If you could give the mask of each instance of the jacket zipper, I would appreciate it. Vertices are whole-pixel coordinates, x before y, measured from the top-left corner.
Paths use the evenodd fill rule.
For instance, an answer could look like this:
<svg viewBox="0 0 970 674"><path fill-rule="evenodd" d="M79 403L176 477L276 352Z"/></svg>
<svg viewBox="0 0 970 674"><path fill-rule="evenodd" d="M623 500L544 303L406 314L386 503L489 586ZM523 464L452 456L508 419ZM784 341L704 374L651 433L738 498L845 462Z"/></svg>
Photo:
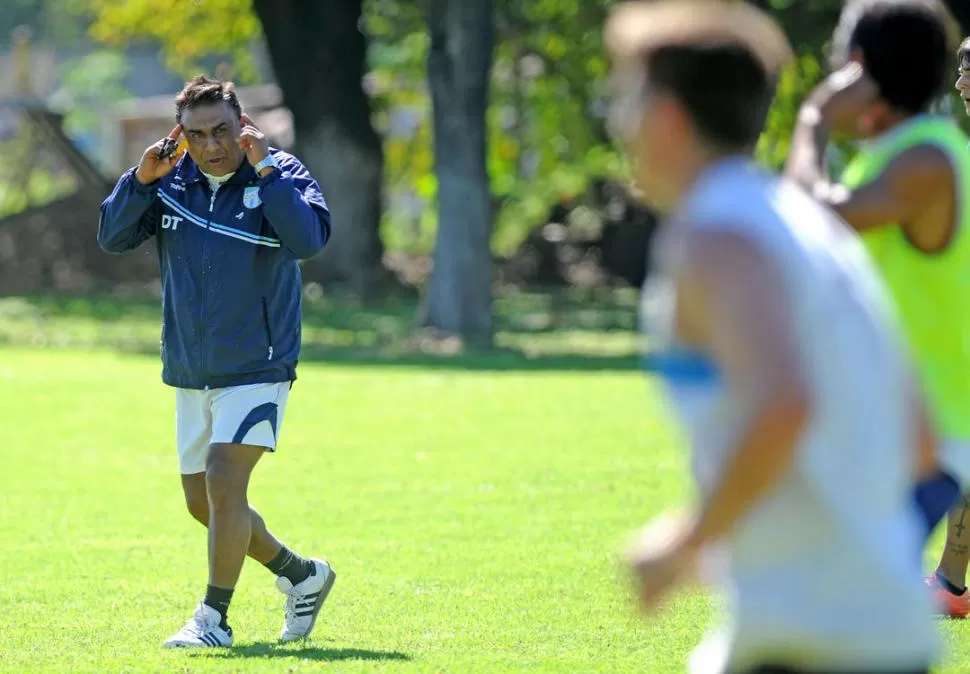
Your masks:
<svg viewBox="0 0 970 674"><path fill-rule="evenodd" d="M204 381L208 379L207 372L207 350L206 327L209 323L206 319L208 292L207 255L207 245L209 237L211 218L214 209L215 201L218 189L212 191L210 199L209 217L206 222L206 234L203 243L202 270L203 278L202 315L202 372ZM204 386L205 390L209 390L209 384L205 382Z"/></svg>
<svg viewBox="0 0 970 674"><path fill-rule="evenodd" d="M264 324L268 342L268 356L267 360L272 360L274 351L273 345L272 332L269 319L268 307L267 302L265 297L262 297L262 308Z"/></svg>

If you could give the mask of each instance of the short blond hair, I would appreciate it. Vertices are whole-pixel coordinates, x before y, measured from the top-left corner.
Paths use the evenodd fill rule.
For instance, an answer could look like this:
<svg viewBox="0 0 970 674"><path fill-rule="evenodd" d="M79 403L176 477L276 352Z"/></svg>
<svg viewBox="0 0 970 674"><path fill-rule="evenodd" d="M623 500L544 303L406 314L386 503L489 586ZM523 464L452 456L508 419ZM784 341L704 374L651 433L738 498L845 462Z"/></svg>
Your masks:
<svg viewBox="0 0 970 674"><path fill-rule="evenodd" d="M753 58L769 76L777 76L792 59L792 49L782 29L768 14L746 3L720 0L665 0L656 2L625 2L612 11L606 25L605 34L607 46L614 60L646 60L652 52L665 47L685 47L709 44L733 45L750 53Z"/></svg>
<svg viewBox="0 0 970 674"><path fill-rule="evenodd" d="M792 56L791 48L782 30L767 14L745 3L713 0L660 1L623 4L614 10L606 26L605 39L612 58L617 91L614 106L617 119L629 117L624 111L634 109L641 92L662 91L678 100L690 117L700 136L720 151L749 151L762 133L779 75Z"/></svg>

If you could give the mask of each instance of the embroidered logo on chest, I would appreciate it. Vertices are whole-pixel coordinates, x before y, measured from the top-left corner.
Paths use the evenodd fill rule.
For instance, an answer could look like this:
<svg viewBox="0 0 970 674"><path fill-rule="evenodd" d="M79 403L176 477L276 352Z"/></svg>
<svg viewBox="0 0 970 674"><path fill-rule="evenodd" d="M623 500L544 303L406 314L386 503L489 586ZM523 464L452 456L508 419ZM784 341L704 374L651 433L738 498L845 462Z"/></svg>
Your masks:
<svg viewBox="0 0 970 674"><path fill-rule="evenodd" d="M254 186L244 188L243 201L244 206L248 209L254 209L260 206L262 203L259 192L259 186Z"/></svg>

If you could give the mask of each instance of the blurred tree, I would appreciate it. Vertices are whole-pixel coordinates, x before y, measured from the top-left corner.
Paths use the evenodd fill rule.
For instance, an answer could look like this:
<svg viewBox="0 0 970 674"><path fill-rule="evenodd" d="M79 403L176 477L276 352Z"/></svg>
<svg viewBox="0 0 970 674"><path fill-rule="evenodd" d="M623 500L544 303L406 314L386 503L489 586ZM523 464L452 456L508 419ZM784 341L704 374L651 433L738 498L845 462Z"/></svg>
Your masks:
<svg viewBox="0 0 970 674"><path fill-rule="evenodd" d="M462 337L469 343L490 347L493 336L492 305L492 260L490 246L493 212L487 164L486 112L489 98L489 83L493 57L494 23L492 0L430 0L428 10L430 45L428 56L428 75L432 95L435 162L437 181L438 228L432 268L418 324Z"/></svg>
<svg viewBox="0 0 970 674"><path fill-rule="evenodd" d="M511 253L534 226L541 224L553 206L584 193L591 177L621 173L623 166L605 131L607 61L601 45L601 25L610 0L524 2L520 0L496 0L494 65L490 83L488 162L496 219L491 248L500 255ZM435 204L437 183L432 172L430 103L426 89L428 33L419 11L427 2L404 3L397 0L368 0L364 9L371 41L370 63L380 127L384 128L388 187L391 197L404 206L386 213L385 240L391 246L426 252L432 249L436 225Z"/></svg>
<svg viewBox="0 0 970 674"><path fill-rule="evenodd" d="M383 248L379 233L382 204L383 154L381 142L372 124L370 101L362 86L366 68L366 38L360 29L362 0L333 0L321 3L314 0L254 0L255 10L261 22L277 79L293 117L301 154L316 173L330 202L334 226L334 237L324 254L307 264L308 276L316 268L336 267L354 295L365 298L373 295L384 278L382 264Z"/></svg>
<svg viewBox="0 0 970 674"><path fill-rule="evenodd" d="M42 26L44 17L44 0L5 0L2 13L0 11L0 39L7 40L15 29L20 26L30 26L35 32Z"/></svg>
<svg viewBox="0 0 970 674"><path fill-rule="evenodd" d="M429 39L427 27L427 1L402 2L398 0L366 0L364 8L364 26L369 42L367 86L374 110L375 124L382 134L385 156L385 189L389 199L382 225L382 238L388 249L420 254L433 249L437 215L433 207L437 186L434 176L430 115L430 100L427 83L427 59Z"/></svg>
<svg viewBox="0 0 970 674"><path fill-rule="evenodd" d="M570 201L585 192L592 177L620 174L623 166L606 132L607 82L608 64L602 43L602 28L611 0L497 0L496 20L499 38L495 67L493 106L490 114L493 136L490 159L494 191L502 206L496 229L496 251L508 253L521 241L531 225L541 224L553 206Z"/></svg>
<svg viewBox="0 0 970 674"><path fill-rule="evenodd" d="M64 111L64 130L72 137L97 132L106 106L116 103L130 96L123 84L123 79L128 69L127 61L123 53L111 50L99 50L90 53L75 61L69 62L62 67L60 88L51 96L49 103L55 108Z"/></svg>
<svg viewBox="0 0 970 674"><path fill-rule="evenodd" d="M365 71L366 41L358 26L361 14L361 0L332 0L325 3L303 0L192 0L164 12L151 0L71 0L75 9L94 14L93 36L106 44L121 45L135 39L152 39L160 43L168 65L187 76L194 73L199 58L215 53L229 56L241 83L252 83L256 76L252 47L263 31L283 97L293 114L298 153L321 182L333 210L334 240L320 259L308 263L307 276L339 281L354 295L367 296L382 276L380 230L382 155L379 139L371 124L369 102L360 82Z"/></svg>
<svg viewBox="0 0 970 674"><path fill-rule="evenodd" d="M17 26L25 26L30 28L35 41L43 43L65 44L73 42L83 36L89 25L87 21L80 21L67 10L75 0L4 0L0 14L0 40L6 41Z"/></svg>
<svg viewBox="0 0 970 674"><path fill-rule="evenodd" d="M320 177L332 202L337 233L330 250L308 266L308 272L338 270L358 293L366 294L380 276L382 245L378 230L382 173L390 203L379 229L387 246L426 253L439 243L438 257L460 252L471 240L484 241L498 254L510 253L559 204L566 204L585 192L593 177L625 175L626 167L605 131L607 65L600 36L605 15L615 0L493 0L494 23L483 23L494 35L491 74L485 90L469 89L471 96L454 96L463 85L441 73L471 73L474 54L451 55L452 44L482 44L449 35L461 24L455 8L442 0L333 0L324 4L305 0L197 0L180 4L177 11L156 15L154 4L145 0L47 0L73 3L97 10L94 34L107 41L142 36L159 40L171 65L186 73L202 54L217 52L230 55L242 82L255 75L249 45L264 32L278 79L294 114L300 153ZM783 79L759 148L759 157L774 168L783 164L799 103L825 73L825 46L842 6L842 0L748 0L770 11L783 25L799 55ZM472 125L470 101L485 103L487 176L490 181L490 229L466 219L465 243L458 245L455 232L437 232L438 221L445 222L448 198L439 193L442 171L455 171L462 156L454 153L442 106L456 104L455 118ZM442 270L457 263L439 262L438 290L428 289L429 307L447 306L442 294ZM970 2L946 0L967 31ZM472 135L460 146L463 152L479 141ZM433 324L445 323L427 312L421 318ZM449 154L438 158L436 177L434 147ZM42 0L10 0L24 6ZM383 149L370 119L383 135ZM435 74L435 63L449 64Z"/></svg>
<svg viewBox="0 0 970 674"><path fill-rule="evenodd" d="M148 0L69 0L75 12L95 18L90 32L95 39L112 46L123 46L135 40L154 40L160 44L167 65L173 70L187 75L194 74L199 59L210 54L224 54L231 57L241 82L253 82L256 76L255 66L251 49L253 42L260 36L260 24L252 9L251 0L195 0L181 3L167 11L160 11L157 4Z"/></svg>

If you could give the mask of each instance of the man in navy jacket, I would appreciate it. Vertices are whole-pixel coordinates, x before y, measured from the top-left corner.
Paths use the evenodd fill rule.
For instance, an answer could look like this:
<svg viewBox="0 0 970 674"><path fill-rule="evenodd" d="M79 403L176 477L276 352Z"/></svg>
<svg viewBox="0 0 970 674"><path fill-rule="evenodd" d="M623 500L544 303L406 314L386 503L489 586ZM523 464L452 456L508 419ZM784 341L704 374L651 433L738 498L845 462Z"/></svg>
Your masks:
<svg viewBox="0 0 970 674"><path fill-rule="evenodd" d="M322 251L330 235L330 213L318 184L296 157L269 147L265 137L242 110L232 84L199 76L187 84L175 99L177 126L167 138L147 148L138 166L126 172L101 207L98 240L105 252L126 253L154 237L161 269L163 324L162 340L163 382L176 388L177 442L182 483L189 512L208 528L209 586L192 619L164 644L168 647L230 647L233 637L225 616L247 552L277 575L278 588L287 596L281 640L290 641L308 636L336 577L327 561L299 557L269 533L261 516L247 504L248 477L264 452L275 450L289 391L295 378L301 339L301 275L298 262Z"/></svg>

